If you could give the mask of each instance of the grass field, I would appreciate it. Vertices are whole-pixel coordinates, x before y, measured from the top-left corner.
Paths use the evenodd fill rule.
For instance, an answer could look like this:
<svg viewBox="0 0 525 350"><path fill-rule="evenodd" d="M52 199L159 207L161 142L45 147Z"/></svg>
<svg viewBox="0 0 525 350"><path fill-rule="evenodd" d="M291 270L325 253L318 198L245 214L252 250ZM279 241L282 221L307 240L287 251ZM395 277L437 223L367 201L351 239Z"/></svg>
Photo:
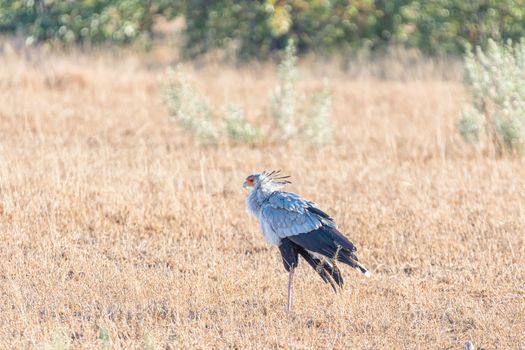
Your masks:
<svg viewBox="0 0 525 350"><path fill-rule="evenodd" d="M130 55L16 53L4 51L0 57L0 292L0 348L75 348L124 349L237 348L462 349L464 342L471 339L478 349L525 349L525 163L516 157L495 158L485 148L472 149L463 144L453 125L467 97L459 76L447 80L434 73L416 80L407 68L405 80L385 80L336 72L335 68L303 66L301 88L306 91L322 89L322 73L327 72L333 97L334 144L320 149L297 142L286 144L200 146L171 120L161 98L166 64ZM294 313L285 315L287 278L277 248L266 245L255 221L246 214L242 184L248 174L266 169L281 169L293 178L289 188L316 202L336 219L342 231L358 246L360 260L373 272L369 280L349 268L342 268L347 281L344 292L335 295L304 262L296 272ZM245 107L252 121L256 115L270 128L266 97L276 81L270 66L231 68L212 65L194 72L200 91L218 105L230 99Z"/></svg>

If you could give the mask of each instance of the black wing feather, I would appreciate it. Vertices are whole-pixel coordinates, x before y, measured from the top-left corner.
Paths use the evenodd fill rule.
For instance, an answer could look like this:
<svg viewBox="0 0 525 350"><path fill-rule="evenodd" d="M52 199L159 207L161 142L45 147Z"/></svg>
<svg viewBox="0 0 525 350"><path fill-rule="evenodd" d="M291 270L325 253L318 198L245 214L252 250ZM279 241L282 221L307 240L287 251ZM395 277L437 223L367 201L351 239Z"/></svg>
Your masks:
<svg viewBox="0 0 525 350"><path fill-rule="evenodd" d="M311 267L315 269L323 280L331 285L335 292L337 286L343 286L343 279L340 270L334 263L332 264L311 253L317 253L327 258L342 262L358 270L362 273L368 276L368 272L366 268L359 263L355 253L357 249L353 243L337 230L334 220L329 215L318 208L312 203L308 201L308 205L304 207L308 212L317 216L321 223L320 227L309 232L289 236L281 240L280 248L283 259L283 263L287 271L298 265L298 253L308 262Z"/></svg>
<svg viewBox="0 0 525 350"><path fill-rule="evenodd" d="M359 261L357 257L354 253L357 249L349 240L340 233L337 229L324 225L319 228L310 232L291 236L288 237L289 240L301 247L305 249L345 263L353 267L356 267L355 261Z"/></svg>
<svg viewBox="0 0 525 350"><path fill-rule="evenodd" d="M318 208L313 206L310 206L306 208L306 210L330 221L334 222L333 218L329 216L329 215Z"/></svg>
<svg viewBox="0 0 525 350"><path fill-rule="evenodd" d="M298 252L299 248L296 244L286 239L282 239L279 248L285 269L289 272L291 268L297 267L298 263Z"/></svg>

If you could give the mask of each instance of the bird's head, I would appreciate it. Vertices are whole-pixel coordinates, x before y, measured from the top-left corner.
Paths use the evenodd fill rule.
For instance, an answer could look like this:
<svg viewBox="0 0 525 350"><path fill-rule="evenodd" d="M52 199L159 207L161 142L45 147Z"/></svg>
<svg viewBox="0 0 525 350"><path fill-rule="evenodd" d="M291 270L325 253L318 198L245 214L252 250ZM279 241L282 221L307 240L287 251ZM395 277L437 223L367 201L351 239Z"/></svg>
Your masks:
<svg viewBox="0 0 525 350"><path fill-rule="evenodd" d="M259 183L260 174L251 174L253 175L249 175L245 180L243 184L243 188L251 188L255 187L255 185Z"/></svg>
<svg viewBox="0 0 525 350"><path fill-rule="evenodd" d="M290 176L285 176L281 174L280 170L276 171L270 171L272 172L263 171L262 173L258 173L250 175L246 178L243 184L244 188L256 189L261 188L265 189L272 190L280 188L287 184L292 183L287 180Z"/></svg>

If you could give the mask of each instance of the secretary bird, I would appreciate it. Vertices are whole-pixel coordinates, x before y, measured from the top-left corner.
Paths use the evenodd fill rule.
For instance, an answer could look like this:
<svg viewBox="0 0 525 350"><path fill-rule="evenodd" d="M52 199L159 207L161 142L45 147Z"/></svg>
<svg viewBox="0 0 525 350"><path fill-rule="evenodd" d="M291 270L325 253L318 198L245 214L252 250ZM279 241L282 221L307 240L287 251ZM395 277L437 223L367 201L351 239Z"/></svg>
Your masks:
<svg viewBox="0 0 525 350"><path fill-rule="evenodd" d="M251 189L246 201L248 211L259 220L262 232L266 240L271 244L279 247L285 269L289 273L288 286L287 312L290 313L292 308L292 295L294 270L298 264L300 254L310 266L315 269L322 279L331 285L334 291L343 286L343 278L340 270L337 266L337 261L347 264L368 277L370 273L363 265L359 263L356 254L356 247L337 228L335 221L327 214L318 208L315 203L308 201L293 193L281 191L282 187L290 183L289 176L284 176L278 171L265 172L249 175L242 186Z"/></svg>

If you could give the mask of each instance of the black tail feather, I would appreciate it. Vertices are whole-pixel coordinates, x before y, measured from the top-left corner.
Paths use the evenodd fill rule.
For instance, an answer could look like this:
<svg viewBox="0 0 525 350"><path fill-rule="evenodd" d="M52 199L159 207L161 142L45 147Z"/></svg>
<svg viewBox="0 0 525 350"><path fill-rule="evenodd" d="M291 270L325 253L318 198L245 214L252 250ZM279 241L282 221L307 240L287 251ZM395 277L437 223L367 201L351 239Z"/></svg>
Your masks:
<svg viewBox="0 0 525 350"><path fill-rule="evenodd" d="M368 278L370 274L368 270L360 263L359 262L357 258L353 253L346 251L341 251L333 258L344 263L354 268L363 274Z"/></svg>
<svg viewBox="0 0 525 350"><path fill-rule="evenodd" d="M336 265L331 265L333 266L328 265L325 263L326 268L329 272L332 277L338 285L338 286L342 287L344 283L343 278L339 269Z"/></svg>
<svg viewBox="0 0 525 350"><path fill-rule="evenodd" d="M298 263L298 255L300 254L319 275L323 280L326 283L330 284L334 291L337 291L337 287L342 287L344 282L340 271L337 266L329 264L325 261L322 261L313 256L304 249L291 241L287 239L283 239L279 247L285 269L289 271L293 268L297 267Z"/></svg>
<svg viewBox="0 0 525 350"><path fill-rule="evenodd" d="M325 268L309 255L305 252L307 254L301 254L303 257L308 263L319 275L323 280L325 283L329 283L335 292L337 291L337 285L335 281L331 276L329 272Z"/></svg>
<svg viewBox="0 0 525 350"><path fill-rule="evenodd" d="M300 248L298 252L321 277L325 282L330 284L335 292L337 292L337 287L343 287L344 281L340 271L338 267L334 265L329 265L327 262L321 261L311 255L305 250Z"/></svg>
<svg viewBox="0 0 525 350"><path fill-rule="evenodd" d="M349 265L367 276L370 275L369 274L365 267L358 262L357 259L353 253L343 249L339 250L334 254L333 259L326 260L322 260L312 254L302 247L287 238L281 240L281 243L279 247L282 257L284 267L287 271L298 266L298 256L301 255L312 268L317 272L324 282L330 284L334 291L337 292L338 287L343 287L344 281L340 270L336 265L336 261L339 261Z"/></svg>
<svg viewBox="0 0 525 350"><path fill-rule="evenodd" d="M358 270L366 276L370 275L367 269L361 264L360 264L356 255L356 247L334 227L323 225L319 228L306 233L289 236L287 239L291 241L296 245L305 250L310 252L314 252L326 257L346 264Z"/></svg>

